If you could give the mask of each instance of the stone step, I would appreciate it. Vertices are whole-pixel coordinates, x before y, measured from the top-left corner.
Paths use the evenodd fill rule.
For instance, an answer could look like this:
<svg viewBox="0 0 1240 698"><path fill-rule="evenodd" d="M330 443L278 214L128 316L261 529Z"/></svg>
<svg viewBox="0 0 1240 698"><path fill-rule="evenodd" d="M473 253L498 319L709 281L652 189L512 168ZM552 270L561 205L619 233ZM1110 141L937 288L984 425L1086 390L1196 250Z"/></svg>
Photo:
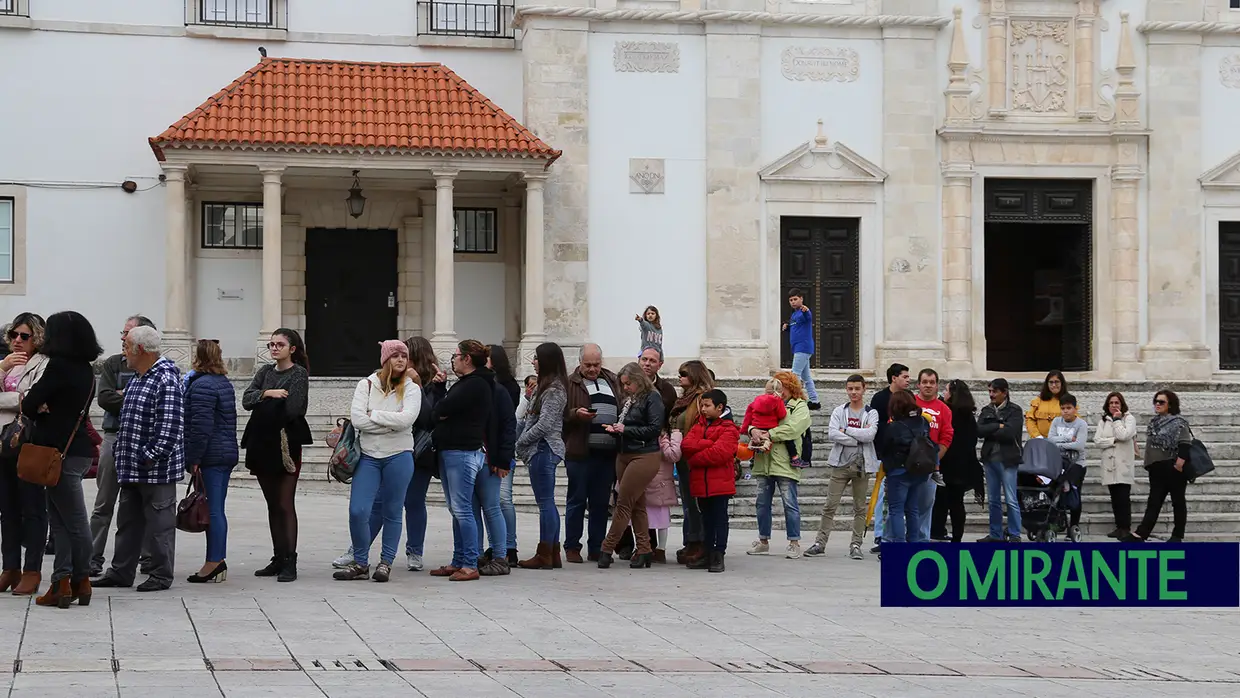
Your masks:
<svg viewBox="0 0 1240 698"><path fill-rule="evenodd" d="M1218 540L1235 541L1240 527L1240 514L1228 513L1207 513L1195 514L1190 510L1185 537L1190 540ZM1104 537L1115 527L1111 515L1087 514L1082 515L1082 531L1089 540L1108 540ZM966 542L973 536L979 537L986 534L988 527L988 517L980 513L971 513L966 522ZM807 515L803 513L801 519L802 538L805 546L812 540L820 522L820 518L817 513ZM1153 531L1153 536L1165 539L1171 533L1172 519L1168 505L1163 511ZM730 517L730 527L734 530L757 530L756 516L747 514ZM851 516L837 514L833 522L832 532L850 531L852 526ZM777 508L772 516L772 530L784 531L785 526L782 511ZM867 542L872 538L872 528L867 535ZM673 529L679 526L678 520L674 520ZM1141 512L1137 511L1134 516L1139 517Z"/></svg>

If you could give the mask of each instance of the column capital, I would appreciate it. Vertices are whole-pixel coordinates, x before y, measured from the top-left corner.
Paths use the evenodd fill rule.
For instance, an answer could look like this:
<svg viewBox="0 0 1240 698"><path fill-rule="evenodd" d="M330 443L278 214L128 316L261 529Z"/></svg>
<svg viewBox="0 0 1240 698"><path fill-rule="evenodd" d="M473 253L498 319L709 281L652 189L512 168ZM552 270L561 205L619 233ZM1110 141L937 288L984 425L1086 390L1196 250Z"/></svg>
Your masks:
<svg viewBox="0 0 1240 698"><path fill-rule="evenodd" d="M442 187L451 187L454 179L459 175L459 170L432 170L431 174L435 178L437 188Z"/></svg>
<svg viewBox="0 0 1240 698"><path fill-rule="evenodd" d="M264 184L280 184L282 180L282 176L285 170L284 166L264 166L257 167L260 173Z"/></svg>
<svg viewBox="0 0 1240 698"><path fill-rule="evenodd" d="M545 173L526 173L522 175L528 189L541 189L549 176Z"/></svg>
<svg viewBox="0 0 1240 698"><path fill-rule="evenodd" d="M185 164L173 163L161 163L160 167L164 175L166 181L185 181L188 176L189 166Z"/></svg>

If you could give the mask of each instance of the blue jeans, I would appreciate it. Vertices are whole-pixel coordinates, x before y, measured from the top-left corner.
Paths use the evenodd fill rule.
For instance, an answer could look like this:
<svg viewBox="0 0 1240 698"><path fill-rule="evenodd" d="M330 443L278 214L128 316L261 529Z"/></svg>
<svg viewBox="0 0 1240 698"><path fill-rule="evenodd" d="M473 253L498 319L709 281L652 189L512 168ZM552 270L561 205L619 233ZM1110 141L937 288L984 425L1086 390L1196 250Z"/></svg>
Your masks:
<svg viewBox="0 0 1240 698"><path fill-rule="evenodd" d="M349 509L350 534L353 546L354 561L359 565L368 566L369 548L372 540L371 513L377 497L381 499L383 515L381 561L390 564L394 561L401 534L403 505L414 470L412 452L406 451L384 458L376 458L363 454L356 467L351 487Z"/></svg>
<svg viewBox="0 0 1240 698"><path fill-rule="evenodd" d="M886 476L880 483L876 498L873 517L873 527L875 539L881 539L885 530L886 514L884 509L886 497Z"/></svg>
<svg viewBox="0 0 1240 698"><path fill-rule="evenodd" d="M505 528L507 532L506 550L517 551L517 536L516 527L517 521L515 507L513 501L513 483L516 463L515 459L510 463L508 475L500 482L500 507L505 523Z"/></svg>
<svg viewBox="0 0 1240 698"><path fill-rule="evenodd" d="M485 515L486 524L485 529L490 538L490 545L494 558L501 559L507 556L506 546L508 538L505 519L502 512L501 501L501 493L502 479L490 472L489 467L484 467L475 480L472 504L473 515L477 531L477 539L479 551L484 547L483 536L483 520Z"/></svg>
<svg viewBox="0 0 1240 698"><path fill-rule="evenodd" d="M550 447L545 441L540 441L535 454L528 463L531 485L540 511L540 525L539 542L550 544L558 544L560 540L561 519L555 500L555 488L556 468L561 459L553 453Z"/></svg>
<svg viewBox="0 0 1240 698"><path fill-rule="evenodd" d="M937 495L937 492L940 488L932 482L928 482L927 486L920 489L921 498L919 502L918 509L917 525L919 530L920 540L929 541L932 525L934 503Z"/></svg>
<svg viewBox="0 0 1240 698"><path fill-rule="evenodd" d="M756 504L759 539L770 540L772 525L772 506L775 489L779 489L784 511L787 537L788 541L799 541L801 536L800 512L797 494L798 490L798 481L789 478L773 476L759 476L757 480L758 491Z"/></svg>
<svg viewBox="0 0 1240 698"><path fill-rule="evenodd" d="M441 471L441 480L453 519L454 552L451 566L475 570L480 552L478 547L479 537L473 513L473 498L476 481L485 464L485 454L482 450L472 451L448 450L439 452Z"/></svg>
<svg viewBox="0 0 1240 698"><path fill-rule="evenodd" d="M927 542L929 537L916 525L920 520L922 503L924 499L924 488L933 486L929 480L929 475L912 476L907 474L905 468L897 468L886 476L889 517L883 538L883 542L906 542L906 524L913 524L907 526L907 542Z"/></svg>
<svg viewBox="0 0 1240 698"><path fill-rule="evenodd" d="M807 353L794 353L791 371L801 380L805 387L808 396L809 402L818 403L818 395L812 378L810 372L810 365L811 355Z"/></svg>
<svg viewBox="0 0 1240 698"><path fill-rule="evenodd" d="M420 470L415 467L404 499L405 523L407 539L406 554L422 555L427 524L426 496L433 475L427 470ZM383 501L381 496L376 496L370 520L371 546L383 528Z"/></svg>
<svg viewBox="0 0 1240 698"><path fill-rule="evenodd" d="M1020 537L1022 533L1022 524L1019 500L1017 494L1017 467L1008 467L1000 462L984 463L989 513L989 536L993 539L1003 539L1003 506L1000 499L1001 493L1008 509L1008 531L1010 535Z"/></svg>
<svg viewBox="0 0 1240 698"><path fill-rule="evenodd" d="M615 484L616 454L611 451L591 451L586 458L579 460L566 460L566 467L568 479L564 546L565 550L582 550L581 540L587 511L589 516L587 542L588 553L597 555L607 534L611 490Z"/></svg>
<svg viewBox="0 0 1240 698"><path fill-rule="evenodd" d="M206 493L210 517L206 537L206 562L219 562L225 560L228 523L225 514L225 502L232 470L232 466L206 466L200 468Z"/></svg>

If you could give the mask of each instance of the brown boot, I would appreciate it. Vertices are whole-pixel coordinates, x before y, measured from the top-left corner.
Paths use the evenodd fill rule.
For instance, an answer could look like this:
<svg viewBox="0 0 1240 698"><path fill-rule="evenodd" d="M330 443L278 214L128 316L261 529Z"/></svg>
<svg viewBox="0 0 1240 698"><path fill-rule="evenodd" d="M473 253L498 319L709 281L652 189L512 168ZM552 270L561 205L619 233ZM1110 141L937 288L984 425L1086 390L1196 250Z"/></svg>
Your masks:
<svg viewBox="0 0 1240 698"><path fill-rule="evenodd" d="M549 544L540 542L537 547L536 554L532 557L526 560L518 562L518 566L523 569L530 569L547 570L552 569L552 556L551 549Z"/></svg>
<svg viewBox="0 0 1240 698"><path fill-rule="evenodd" d="M37 597L35 601L36 605L51 607L68 608L73 600L69 578L61 578L60 580L50 583L48 590L44 595Z"/></svg>
<svg viewBox="0 0 1240 698"><path fill-rule="evenodd" d="M18 568L11 570L3 570L0 574L0 592L7 591L17 585L21 576L21 572Z"/></svg>
<svg viewBox="0 0 1240 698"><path fill-rule="evenodd" d="M12 590L12 595L21 595L28 596L37 593L41 580L41 572L23 572L19 582Z"/></svg>
<svg viewBox="0 0 1240 698"><path fill-rule="evenodd" d="M651 562L659 564L667 564L666 551L662 549L656 549L652 551L652 555Z"/></svg>
<svg viewBox="0 0 1240 698"><path fill-rule="evenodd" d="M83 578L80 580L71 582L71 592L73 599L77 600L79 606L89 606L92 595L92 589L89 578Z"/></svg>
<svg viewBox="0 0 1240 698"><path fill-rule="evenodd" d="M564 552L565 559L570 563L580 564L584 563L584 560L579 549L566 549Z"/></svg>
<svg viewBox="0 0 1240 698"><path fill-rule="evenodd" d="M551 549L552 569L561 569L563 566L561 555L561 544L557 542L552 544L551 545Z"/></svg>
<svg viewBox="0 0 1240 698"><path fill-rule="evenodd" d="M681 564L689 565L699 560L704 554L702 544L698 543L689 543L684 549L683 561Z"/></svg>

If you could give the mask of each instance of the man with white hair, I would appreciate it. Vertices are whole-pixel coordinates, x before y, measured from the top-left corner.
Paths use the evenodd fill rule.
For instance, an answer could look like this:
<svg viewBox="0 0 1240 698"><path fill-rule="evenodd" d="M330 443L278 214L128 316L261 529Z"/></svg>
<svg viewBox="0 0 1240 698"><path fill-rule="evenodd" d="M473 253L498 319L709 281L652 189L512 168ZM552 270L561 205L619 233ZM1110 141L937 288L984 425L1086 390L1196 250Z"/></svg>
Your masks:
<svg viewBox="0 0 1240 698"><path fill-rule="evenodd" d="M614 424L618 417L619 384L616 375L603 367L603 355L599 345L590 343L582 346L578 366L568 378L568 406L563 428L565 447L565 463L568 477L564 548L566 560L571 563L582 563L586 560L597 561L608 527L608 508L611 490L615 481L617 439L603 429L604 425ZM587 557L583 560L581 540L587 509L589 513L589 529L587 537Z"/></svg>
<svg viewBox="0 0 1240 698"><path fill-rule="evenodd" d="M148 540L152 559L148 579L136 588L141 592L167 589L172 585L175 552L176 484L184 477L184 403L180 373L175 364L160 355L161 334L152 327L135 327L129 331L123 345L126 363L137 374L125 389L115 450L116 474L121 490L116 514L117 526L112 567L93 585L97 587L130 587L134 582L143 541Z"/></svg>

